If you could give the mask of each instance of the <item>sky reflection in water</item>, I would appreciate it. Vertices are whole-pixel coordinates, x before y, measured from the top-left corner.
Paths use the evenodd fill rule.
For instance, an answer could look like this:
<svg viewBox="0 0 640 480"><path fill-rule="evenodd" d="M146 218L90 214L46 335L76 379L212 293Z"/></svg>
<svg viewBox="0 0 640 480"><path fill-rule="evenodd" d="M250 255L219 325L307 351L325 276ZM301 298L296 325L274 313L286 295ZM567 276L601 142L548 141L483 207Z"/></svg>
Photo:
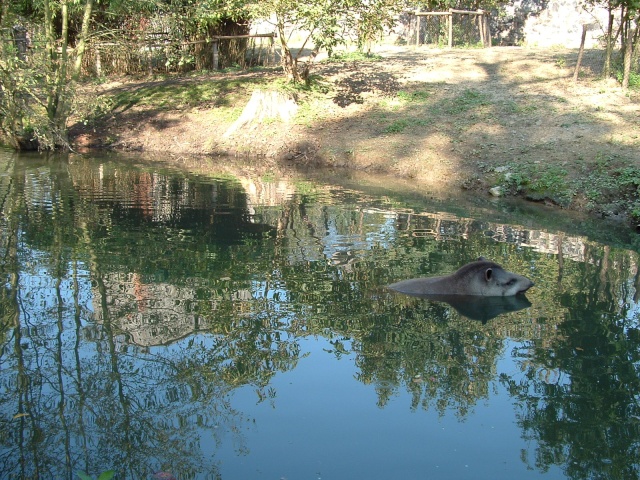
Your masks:
<svg viewBox="0 0 640 480"><path fill-rule="evenodd" d="M178 478L637 478L640 408L638 307L635 303L639 254L624 230L565 217L562 225L544 209L505 202L493 205L481 198L443 202L411 192L356 187L346 174L331 182L319 178L196 174L108 159L22 157L6 154L0 155L1 241L5 287L0 298L3 337L0 361L0 468L11 478L73 478L79 470L95 475L114 468L121 478L148 478L155 472L171 472ZM399 279L449 273L481 255L533 279L536 285L518 305L451 304L394 294L384 286Z"/></svg>

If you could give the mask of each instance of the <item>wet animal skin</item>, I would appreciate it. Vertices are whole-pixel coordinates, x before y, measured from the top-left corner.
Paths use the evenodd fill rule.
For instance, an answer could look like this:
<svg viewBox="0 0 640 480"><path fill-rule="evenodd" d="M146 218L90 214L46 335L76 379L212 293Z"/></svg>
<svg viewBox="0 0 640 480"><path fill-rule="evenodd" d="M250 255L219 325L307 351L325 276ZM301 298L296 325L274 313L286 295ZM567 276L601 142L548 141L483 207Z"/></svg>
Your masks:
<svg viewBox="0 0 640 480"><path fill-rule="evenodd" d="M529 279L521 275L504 270L501 266L482 257L481 257L476 261L465 265L451 275L410 279L391 284L389 288L398 292L411 295L456 295L479 296L511 296L524 293L535 284Z"/></svg>

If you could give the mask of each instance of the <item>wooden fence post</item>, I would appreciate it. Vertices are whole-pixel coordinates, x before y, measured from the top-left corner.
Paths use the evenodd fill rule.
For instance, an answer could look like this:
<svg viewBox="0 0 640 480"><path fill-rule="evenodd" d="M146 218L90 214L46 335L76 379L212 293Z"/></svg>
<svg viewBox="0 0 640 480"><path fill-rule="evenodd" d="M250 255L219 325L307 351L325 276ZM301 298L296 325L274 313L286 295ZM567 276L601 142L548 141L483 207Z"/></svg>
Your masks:
<svg viewBox="0 0 640 480"><path fill-rule="evenodd" d="M453 44L453 9L449 8L448 23L448 32L449 30L448 37L448 44L449 48L452 48Z"/></svg>
<svg viewBox="0 0 640 480"><path fill-rule="evenodd" d="M219 67L219 59L218 40L214 38L212 48L213 52L213 56L212 60L213 64L213 69L218 71Z"/></svg>
<svg viewBox="0 0 640 480"><path fill-rule="evenodd" d="M485 11L483 11L483 16L484 28L485 36L484 45L488 48L492 46L491 37L490 25L489 20L489 13Z"/></svg>
<svg viewBox="0 0 640 480"><path fill-rule="evenodd" d="M491 40L489 22L488 17L489 13L481 9L478 9L478 26L480 34L480 37L483 47L486 48L491 46Z"/></svg>
<svg viewBox="0 0 640 480"><path fill-rule="evenodd" d="M586 39L587 29L587 25L583 23L581 42L578 55L573 77L573 81L577 83L579 71L581 64L583 56L584 51L584 47Z"/></svg>
<svg viewBox="0 0 640 480"><path fill-rule="evenodd" d="M102 76L101 59L100 48L96 45L95 52L95 63L96 73L98 77Z"/></svg>
<svg viewBox="0 0 640 480"><path fill-rule="evenodd" d="M446 17L448 38L447 43L449 48L453 47L454 41L453 14L468 15L464 18L475 27L477 26L477 31L484 48L491 47L491 36L489 22L489 12L481 9L475 11L459 10L450 8L447 12L421 12L418 10L410 13L416 16L416 47L420 42L420 17L425 17L425 34L424 41L426 44L429 40L429 18L438 17L438 30L440 32L441 18ZM438 33L436 39L440 44L440 34ZM410 42L411 35L407 34L408 42ZM475 17L471 21L471 15Z"/></svg>
<svg viewBox="0 0 640 480"><path fill-rule="evenodd" d="M271 36L269 40L269 63L273 63L274 64L276 63L275 42L274 36Z"/></svg>

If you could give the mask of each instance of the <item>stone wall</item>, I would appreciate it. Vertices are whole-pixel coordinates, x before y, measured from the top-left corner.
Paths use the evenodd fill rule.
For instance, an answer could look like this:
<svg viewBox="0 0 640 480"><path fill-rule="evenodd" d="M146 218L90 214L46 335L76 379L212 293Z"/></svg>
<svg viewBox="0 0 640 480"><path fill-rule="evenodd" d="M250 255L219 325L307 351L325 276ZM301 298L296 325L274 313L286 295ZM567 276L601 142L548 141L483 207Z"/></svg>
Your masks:
<svg viewBox="0 0 640 480"><path fill-rule="evenodd" d="M492 19L492 36L501 45L523 45L543 47L560 46L571 48L579 48L583 25L588 25L586 44L587 49L600 46L600 38L606 33L607 19L607 12L604 8L590 6L580 0L515 0L502 8L500 12L495 12Z"/></svg>
<svg viewBox="0 0 640 480"><path fill-rule="evenodd" d="M583 25L589 26L585 45L588 49L602 47L601 38L605 35L607 26L607 9L590 6L583 0L513 0L490 15L491 36L495 45L522 45L542 47L562 46L569 48L579 48ZM415 16L408 11L399 16L392 34L402 43L415 44Z"/></svg>

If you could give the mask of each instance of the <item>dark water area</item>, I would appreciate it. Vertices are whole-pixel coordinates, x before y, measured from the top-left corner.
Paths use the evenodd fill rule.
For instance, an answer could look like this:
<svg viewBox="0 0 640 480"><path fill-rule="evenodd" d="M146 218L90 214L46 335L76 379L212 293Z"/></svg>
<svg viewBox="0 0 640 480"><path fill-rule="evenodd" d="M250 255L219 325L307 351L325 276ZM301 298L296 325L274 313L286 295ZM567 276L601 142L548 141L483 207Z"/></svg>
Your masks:
<svg viewBox="0 0 640 480"><path fill-rule="evenodd" d="M531 204L475 196L444 198L399 181L357 176L348 172L276 173L208 161L181 169L120 157L51 157L0 152L0 247L3 287L0 291L0 478L78 478L79 471L94 476L112 469L120 479L176 478L181 479L529 479L640 478L640 354L638 237L626 227ZM385 286L412 277L447 274L482 255L536 282L524 297L446 302L399 295Z"/></svg>

